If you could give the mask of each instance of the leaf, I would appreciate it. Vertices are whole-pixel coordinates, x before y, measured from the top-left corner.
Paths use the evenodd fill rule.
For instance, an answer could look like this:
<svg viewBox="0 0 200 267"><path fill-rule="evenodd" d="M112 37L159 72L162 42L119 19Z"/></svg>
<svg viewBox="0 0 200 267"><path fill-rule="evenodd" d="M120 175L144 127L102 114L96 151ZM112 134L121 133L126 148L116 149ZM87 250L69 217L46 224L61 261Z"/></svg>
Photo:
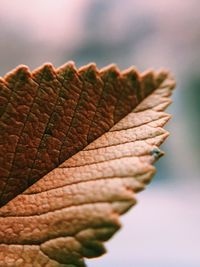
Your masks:
<svg viewBox="0 0 200 267"><path fill-rule="evenodd" d="M154 81L152 74L147 75L142 84L140 78L136 70L133 67L121 75L119 70L113 65L98 71L94 63L77 70L73 63L69 63L55 70L51 64L47 64L36 70L31 73L26 66L20 66L1 80L0 96L1 106L0 130L1 136L0 142L1 146L0 153L1 164L0 183L0 206L5 204L38 180L50 171L57 167L63 162L74 154L81 150L91 142L107 131L116 123L131 111L137 104L157 87L157 81Z"/></svg>
<svg viewBox="0 0 200 267"><path fill-rule="evenodd" d="M102 255L105 251L102 242L106 241L119 229L120 225L118 217L136 203L135 194L143 189L145 184L149 182L156 169L151 165L163 154L158 147L169 134L161 128L171 117L162 111L171 103L169 97L174 86L174 81L166 71L154 72L150 71L140 74L133 68L120 72L113 64L99 71L93 63L77 70L71 62L55 70L49 63L32 73L24 66L19 67L8 75L1 79L0 99L1 107L0 131L1 135L0 146L0 175L1 204L0 213L0 266L56 266L79 267L85 266L84 257L90 258Z"/></svg>

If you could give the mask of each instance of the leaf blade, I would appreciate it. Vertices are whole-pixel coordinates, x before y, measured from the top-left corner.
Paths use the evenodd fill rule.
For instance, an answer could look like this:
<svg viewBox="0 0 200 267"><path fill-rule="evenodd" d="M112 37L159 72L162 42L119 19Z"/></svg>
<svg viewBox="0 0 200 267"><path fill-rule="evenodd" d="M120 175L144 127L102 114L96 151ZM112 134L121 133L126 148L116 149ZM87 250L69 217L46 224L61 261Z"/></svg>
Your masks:
<svg viewBox="0 0 200 267"><path fill-rule="evenodd" d="M170 103L169 97L173 86L173 82L170 77L165 75L166 82L162 82L156 91L148 97L128 115L106 133L52 171L16 198L0 209L0 247L4 252L0 253L0 260L10 253L10 246L14 244L18 258L23 259L23 263L18 266L26 266L30 260L34 260L35 264L45 262L46 266L84 266L83 257L95 257L105 252L101 243L111 237L120 227L118 217L136 203L135 193L143 189L149 181L156 169L152 165L161 153L158 147L169 134L162 128L170 116L161 111ZM165 73L155 74L155 82ZM31 250L30 245L34 245L33 256L28 257ZM13 225L17 225L12 232ZM15 255L9 257L11 261ZM9 237L4 234L9 232ZM19 250L23 251L20 256Z"/></svg>
<svg viewBox="0 0 200 267"><path fill-rule="evenodd" d="M122 72L113 64L99 71L94 64L90 64L79 69L77 69L71 61L65 65L57 69L48 63L37 69L31 73L26 66L20 66L2 79L0 94L4 107L0 121L0 130L1 134L0 141L0 158L1 162L0 177L0 206L5 205L9 201L45 175L68 158L79 151L107 131L116 123L131 111L138 103L155 89L157 85L152 72L148 72L142 78L134 67ZM10 91L5 91L7 87Z"/></svg>

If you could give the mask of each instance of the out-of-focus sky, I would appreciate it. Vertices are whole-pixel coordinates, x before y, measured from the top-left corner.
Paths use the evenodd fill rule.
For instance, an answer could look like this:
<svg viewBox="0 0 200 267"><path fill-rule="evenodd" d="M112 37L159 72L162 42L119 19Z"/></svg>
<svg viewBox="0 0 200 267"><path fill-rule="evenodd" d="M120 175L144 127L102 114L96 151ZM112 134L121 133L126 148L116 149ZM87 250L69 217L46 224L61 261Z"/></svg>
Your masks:
<svg viewBox="0 0 200 267"><path fill-rule="evenodd" d="M199 207L200 199L200 143L199 139L200 123L200 20L199 12L200 8L200 0L170 0L166 1L156 0L106 0L18 0L12 1L0 0L0 77L20 64L26 64L32 70L45 62L51 62L57 67L69 60L74 60L78 67L91 61L96 62L98 67L102 67L113 62L118 64L121 70L135 64L140 71L150 68L156 68L165 67L171 70L177 81L177 87L173 97L174 104L169 108L169 112L173 114L173 119L166 128L172 133L163 148L167 155L157 163L158 172L150 186L139 195L139 204L126 215L122 217L123 228L107 245L109 253L101 258L87 261L89 267L134 267L200 267L200 211Z"/></svg>

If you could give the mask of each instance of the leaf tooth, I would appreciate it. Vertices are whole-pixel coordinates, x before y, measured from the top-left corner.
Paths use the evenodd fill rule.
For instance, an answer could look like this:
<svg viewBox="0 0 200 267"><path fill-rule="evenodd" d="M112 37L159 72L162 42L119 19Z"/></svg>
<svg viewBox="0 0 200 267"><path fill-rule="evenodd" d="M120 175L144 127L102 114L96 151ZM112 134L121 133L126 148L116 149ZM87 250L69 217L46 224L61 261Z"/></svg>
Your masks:
<svg viewBox="0 0 200 267"><path fill-rule="evenodd" d="M140 75L142 79L148 79L146 78L150 79L154 79L155 77L155 71L151 68L150 68L146 70L141 73Z"/></svg>
<svg viewBox="0 0 200 267"><path fill-rule="evenodd" d="M99 75L99 69L98 71L97 67L95 63L91 63L87 65L82 67L79 69L79 73L83 78L84 80L84 78L90 82L95 82L97 78L97 75Z"/></svg>
<svg viewBox="0 0 200 267"><path fill-rule="evenodd" d="M80 73L86 71L90 69L96 70L98 73L98 70L96 64L97 63L92 62L79 68L79 71Z"/></svg>
<svg viewBox="0 0 200 267"><path fill-rule="evenodd" d="M81 245L77 239L73 237L69 236L67 237L61 237L52 239L47 241L40 245L40 248L43 253L51 259L59 263L58 267L59 266L80 267L86 267L86 266L82 258L81 251L82 248ZM75 252L73 254L72 250L73 251Z"/></svg>
<svg viewBox="0 0 200 267"><path fill-rule="evenodd" d="M160 88L167 88L171 90L173 90L175 88L176 84L175 80L171 77L167 78L169 79L163 81L163 82L160 86ZM169 94L168 95L169 97Z"/></svg>
<svg viewBox="0 0 200 267"><path fill-rule="evenodd" d="M136 81L138 83L140 79L140 78L139 74L137 70L134 66L132 67L131 67L127 69L122 72L123 77L129 81L132 86L135 86Z"/></svg>
<svg viewBox="0 0 200 267"><path fill-rule="evenodd" d="M74 74L77 74L78 72L78 71L76 67L74 62L72 61L70 61L60 67L56 69L56 74L57 72L58 79L67 80L72 80L74 76Z"/></svg>
<svg viewBox="0 0 200 267"><path fill-rule="evenodd" d="M100 75L103 76L101 77L109 80L112 79L110 80L115 79L117 79L115 78L121 75L121 74L120 70L116 64L112 64L108 65L109 66L102 68L100 71Z"/></svg>
<svg viewBox="0 0 200 267"><path fill-rule="evenodd" d="M128 86L130 86L131 90L133 90L134 91L136 95L136 99L137 103L141 102L142 98L140 82L141 78L137 69L135 69L137 68L133 66L123 71L122 74Z"/></svg>
<svg viewBox="0 0 200 267"><path fill-rule="evenodd" d="M153 92L156 87L155 74L156 73L152 70L150 69L146 71L141 74L141 89L142 99L143 99Z"/></svg>
<svg viewBox="0 0 200 267"><path fill-rule="evenodd" d="M139 73L136 67L134 66L132 66L126 69L121 72L122 74L123 75L129 77L129 75L135 75L139 76Z"/></svg>
<svg viewBox="0 0 200 267"><path fill-rule="evenodd" d="M40 67L36 69L32 72L32 76L34 80L43 80L49 82L56 78L56 72L54 66L50 63L46 63Z"/></svg>
<svg viewBox="0 0 200 267"><path fill-rule="evenodd" d="M171 99L167 99L167 100L161 103L155 107L153 107L151 108L155 111L159 111L157 112L165 110L172 102L172 100Z"/></svg>
<svg viewBox="0 0 200 267"><path fill-rule="evenodd" d="M117 203L117 201L112 203L113 210L113 214L115 212L117 217L119 218L119 215L122 215L128 211L132 206L136 205L137 202L136 199L131 199L133 200L118 201Z"/></svg>
<svg viewBox="0 0 200 267"><path fill-rule="evenodd" d="M9 85L10 84L14 84L14 83L19 81L20 82L28 82L26 81L30 78L31 74L29 68L25 65L19 65L18 67L7 74L4 78L5 83Z"/></svg>
<svg viewBox="0 0 200 267"><path fill-rule="evenodd" d="M155 74L155 80L158 88L162 83L164 82L162 81L165 81L169 76L169 71L167 69L163 68L162 68L158 70L157 70Z"/></svg>

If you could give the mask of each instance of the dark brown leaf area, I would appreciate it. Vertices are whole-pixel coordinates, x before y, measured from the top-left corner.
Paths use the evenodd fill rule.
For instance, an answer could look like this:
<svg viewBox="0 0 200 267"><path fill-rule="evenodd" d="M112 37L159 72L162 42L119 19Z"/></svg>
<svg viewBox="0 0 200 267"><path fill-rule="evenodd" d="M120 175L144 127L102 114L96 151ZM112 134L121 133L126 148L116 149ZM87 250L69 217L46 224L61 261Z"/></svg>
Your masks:
<svg viewBox="0 0 200 267"><path fill-rule="evenodd" d="M72 62L70 62L56 70L51 64L46 64L40 68L31 73L26 66L20 66L3 78L0 79L0 206L2 206L19 194L60 164L106 132L116 123L124 117L144 99L148 95L153 92L162 81L155 82L152 72L147 73L141 77L135 69L131 68L121 73L114 64L99 71L93 63L77 70Z"/></svg>

